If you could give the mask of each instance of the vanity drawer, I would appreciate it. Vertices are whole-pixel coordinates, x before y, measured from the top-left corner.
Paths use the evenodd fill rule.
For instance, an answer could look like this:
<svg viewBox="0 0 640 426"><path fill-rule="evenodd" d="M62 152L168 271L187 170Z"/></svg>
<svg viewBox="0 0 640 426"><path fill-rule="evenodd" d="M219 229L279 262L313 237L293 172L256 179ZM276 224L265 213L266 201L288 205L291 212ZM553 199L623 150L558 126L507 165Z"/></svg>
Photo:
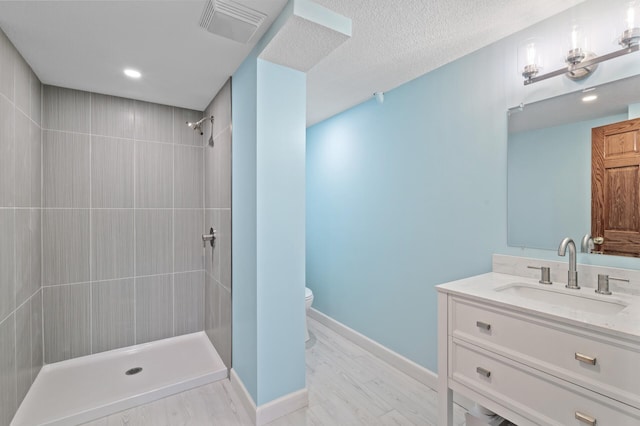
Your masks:
<svg viewBox="0 0 640 426"><path fill-rule="evenodd" d="M640 350L628 344L617 343L615 339L589 332L580 331L569 326L554 323L528 315L509 311L500 311L496 308L480 306L462 299L451 298L451 317L449 334L453 336L483 347L493 352L521 362L576 384L587 387L640 409Z"/></svg>
<svg viewBox="0 0 640 426"><path fill-rule="evenodd" d="M538 425L585 426L591 424L599 426L636 426L640 424L640 410L634 408L591 391L571 384L514 361L499 356L475 346L453 339L451 351L452 380L465 387L501 403L507 408L516 412ZM577 416L582 416L583 421L577 420ZM596 423L588 422L591 417Z"/></svg>

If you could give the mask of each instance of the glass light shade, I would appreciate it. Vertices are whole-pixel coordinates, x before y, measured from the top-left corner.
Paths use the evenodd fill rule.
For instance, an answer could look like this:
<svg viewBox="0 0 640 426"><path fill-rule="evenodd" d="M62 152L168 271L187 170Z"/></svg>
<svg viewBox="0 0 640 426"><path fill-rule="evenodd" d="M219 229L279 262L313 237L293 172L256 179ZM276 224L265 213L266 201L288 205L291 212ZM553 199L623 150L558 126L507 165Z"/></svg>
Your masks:
<svg viewBox="0 0 640 426"><path fill-rule="evenodd" d="M518 46L518 73L527 79L539 74L544 67L543 55L544 49L544 44L542 40L538 38L532 38L526 40Z"/></svg>
<svg viewBox="0 0 640 426"><path fill-rule="evenodd" d="M591 50L589 43L589 27L585 21L574 21L571 26L567 36L567 40L565 44L564 59L565 62L571 64L577 64L586 58Z"/></svg>
<svg viewBox="0 0 640 426"><path fill-rule="evenodd" d="M626 3L626 8L624 16L623 30L628 30L636 28L640 25L640 14L639 16L640 10L640 2L633 1Z"/></svg>
<svg viewBox="0 0 640 426"><path fill-rule="evenodd" d="M621 33L619 37L619 44L626 47L636 45L640 42L640 0L633 0L635 1L626 2L623 14L623 22L621 26Z"/></svg>

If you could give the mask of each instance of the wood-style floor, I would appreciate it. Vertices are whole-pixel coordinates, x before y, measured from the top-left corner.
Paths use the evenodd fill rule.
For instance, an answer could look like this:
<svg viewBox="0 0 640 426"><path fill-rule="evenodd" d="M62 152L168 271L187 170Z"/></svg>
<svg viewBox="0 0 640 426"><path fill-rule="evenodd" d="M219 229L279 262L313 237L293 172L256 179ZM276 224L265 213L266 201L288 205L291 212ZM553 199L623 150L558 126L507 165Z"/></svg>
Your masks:
<svg viewBox="0 0 640 426"><path fill-rule="evenodd" d="M311 340L306 351L307 383L309 394L309 406L271 423L270 426L337 425L437 425L437 393L387 364L313 319L308 318ZM226 379L218 382L131 409L85 424L85 426L127 426L229 425L251 425L249 417L242 407L239 398ZM464 424L464 410L456 405L454 409L454 425Z"/></svg>

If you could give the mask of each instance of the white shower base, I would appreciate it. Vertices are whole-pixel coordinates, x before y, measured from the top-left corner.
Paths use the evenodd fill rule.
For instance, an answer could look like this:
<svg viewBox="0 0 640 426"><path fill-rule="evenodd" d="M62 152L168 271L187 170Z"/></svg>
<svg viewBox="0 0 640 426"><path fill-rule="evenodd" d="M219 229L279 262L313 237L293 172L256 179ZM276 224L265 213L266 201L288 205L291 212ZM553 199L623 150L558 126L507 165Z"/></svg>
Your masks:
<svg viewBox="0 0 640 426"><path fill-rule="evenodd" d="M204 331L176 337L73 359L44 366L34 382L12 421L11 426L60 425L76 425L196 387L227 378L227 370ZM141 366L143 371L134 375L125 375L126 370Z"/></svg>

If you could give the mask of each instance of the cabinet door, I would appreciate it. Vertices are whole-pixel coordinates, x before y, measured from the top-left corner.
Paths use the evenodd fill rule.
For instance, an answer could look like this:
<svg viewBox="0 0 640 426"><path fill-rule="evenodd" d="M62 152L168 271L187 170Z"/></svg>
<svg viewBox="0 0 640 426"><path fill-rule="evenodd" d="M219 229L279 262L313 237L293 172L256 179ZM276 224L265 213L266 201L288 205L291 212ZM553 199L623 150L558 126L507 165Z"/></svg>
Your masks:
<svg viewBox="0 0 640 426"><path fill-rule="evenodd" d="M453 338L451 354L452 372L452 380L467 388L491 399L508 409L520 414L535 424L561 426L573 425L580 426L588 425L588 419L594 419L594 425L613 426L636 426L640 424L640 411L617 401L559 379L555 377L462 341Z"/></svg>
<svg viewBox="0 0 640 426"><path fill-rule="evenodd" d="M495 308L458 298L451 298L452 317L451 324L451 335L501 355L541 370L560 378L603 394L633 406L640 408L640 371L637 367L640 363L640 350L637 346L625 345L615 339L595 333L543 320L532 316ZM589 363L589 358L593 358L593 364Z"/></svg>

